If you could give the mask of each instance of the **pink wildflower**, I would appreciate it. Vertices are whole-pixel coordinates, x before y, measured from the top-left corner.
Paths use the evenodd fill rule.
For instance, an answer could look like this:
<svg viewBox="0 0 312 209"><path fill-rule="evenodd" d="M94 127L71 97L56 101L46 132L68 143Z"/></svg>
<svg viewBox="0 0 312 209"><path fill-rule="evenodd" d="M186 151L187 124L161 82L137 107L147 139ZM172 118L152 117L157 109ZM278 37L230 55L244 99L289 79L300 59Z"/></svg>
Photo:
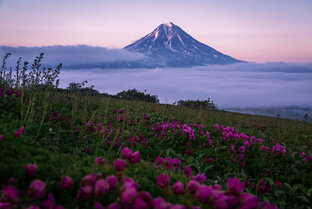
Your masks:
<svg viewBox="0 0 312 209"><path fill-rule="evenodd" d="M50 192L48 195L48 199L44 200L42 203L42 207L45 209L54 209L55 205L55 201L54 197Z"/></svg>
<svg viewBox="0 0 312 209"><path fill-rule="evenodd" d="M114 161L113 166L114 164L114 169L118 172L123 171L124 170L126 166L126 162L125 161L121 159L116 159L118 160Z"/></svg>
<svg viewBox="0 0 312 209"><path fill-rule="evenodd" d="M275 181L275 185L278 187L281 186L281 182L279 181Z"/></svg>
<svg viewBox="0 0 312 209"><path fill-rule="evenodd" d="M130 163L133 164L139 163L141 159L140 158L140 153L141 152L137 151L132 154L130 159L129 160Z"/></svg>
<svg viewBox="0 0 312 209"><path fill-rule="evenodd" d="M122 184L123 182L121 190L124 190L132 188L136 190L138 189L138 185L137 184L134 180L129 177L123 177L122 180Z"/></svg>
<svg viewBox="0 0 312 209"><path fill-rule="evenodd" d="M148 206L145 201L139 198L136 198L136 199L133 206L134 209L147 209L148 207Z"/></svg>
<svg viewBox="0 0 312 209"><path fill-rule="evenodd" d="M11 177L8 182L10 184L17 184L17 179L13 177Z"/></svg>
<svg viewBox="0 0 312 209"><path fill-rule="evenodd" d="M187 185L187 190L190 194L194 195L198 194L199 190L201 186L199 182L194 180L192 180L188 182Z"/></svg>
<svg viewBox="0 0 312 209"><path fill-rule="evenodd" d="M132 204L133 204L134 201L137 195L137 191L133 188L129 188L131 189L126 189L121 195L121 201L124 206L128 206Z"/></svg>
<svg viewBox="0 0 312 209"><path fill-rule="evenodd" d="M202 182L206 181L206 177L205 174L199 174L195 176L191 179L197 181L200 183L204 183Z"/></svg>
<svg viewBox="0 0 312 209"><path fill-rule="evenodd" d="M42 181L37 179L38 180L33 180L30 185L28 191L28 195L35 199L39 199L45 196L46 192L45 190L46 184L46 183Z"/></svg>
<svg viewBox="0 0 312 209"><path fill-rule="evenodd" d="M169 175L165 173L166 174L162 174L157 177L157 185L158 187L163 189L166 188L170 185L170 179Z"/></svg>
<svg viewBox="0 0 312 209"><path fill-rule="evenodd" d="M121 154L121 158L128 159L130 159L132 154L132 153L131 149L130 149L126 147L122 149Z"/></svg>
<svg viewBox="0 0 312 209"><path fill-rule="evenodd" d="M153 208L153 199L150 193L149 192L141 191L138 196L138 197L146 202L149 207L149 208Z"/></svg>
<svg viewBox="0 0 312 209"><path fill-rule="evenodd" d="M192 168L189 166L187 166L183 172L186 176L191 177L192 175Z"/></svg>
<svg viewBox="0 0 312 209"><path fill-rule="evenodd" d="M199 193L197 197L198 197L199 202L204 203L210 202L209 201L211 194L212 196L212 191L213 191L211 187L207 186L203 186L199 189Z"/></svg>
<svg viewBox="0 0 312 209"><path fill-rule="evenodd" d="M108 207L107 209L120 209L121 208L119 204L117 203L111 203Z"/></svg>
<svg viewBox="0 0 312 209"><path fill-rule="evenodd" d="M18 190L13 186L11 185L7 185L9 186L6 186L2 188L2 192L3 196L2 195L1 201L8 202L13 204L13 203L17 202L17 201L19 194Z"/></svg>
<svg viewBox="0 0 312 209"><path fill-rule="evenodd" d="M104 160L102 157L99 157L95 159L95 165L98 166L103 166L105 161Z"/></svg>
<svg viewBox="0 0 312 209"><path fill-rule="evenodd" d="M81 178L81 184L85 186L89 185L90 186L94 186L94 185L96 181L96 176L93 174L89 174L85 176L84 176L82 180Z"/></svg>
<svg viewBox="0 0 312 209"><path fill-rule="evenodd" d="M232 195L237 195L239 194L244 190L245 186L243 182L239 182L241 181L236 177L232 178L228 178L227 183L227 192Z"/></svg>
<svg viewBox="0 0 312 209"><path fill-rule="evenodd" d="M11 209L12 207L13 206L9 203L7 202L0 202L0 208L3 209Z"/></svg>
<svg viewBox="0 0 312 209"><path fill-rule="evenodd" d="M176 194L183 194L184 192L184 186L182 182L178 181L177 181L172 187L173 192Z"/></svg>
<svg viewBox="0 0 312 209"><path fill-rule="evenodd" d="M104 207L100 202L96 201L97 202L94 202L93 206L95 207L93 208L100 209L104 209Z"/></svg>
<svg viewBox="0 0 312 209"><path fill-rule="evenodd" d="M37 166L34 164L29 164L25 166L25 173L29 176L34 176L36 174L37 170Z"/></svg>
<svg viewBox="0 0 312 209"><path fill-rule="evenodd" d="M109 186L109 190L113 190L117 187L118 179L113 175L106 178L107 183L108 181Z"/></svg>
<svg viewBox="0 0 312 209"><path fill-rule="evenodd" d="M81 188L80 188L77 194L77 199L80 199L86 201L92 198L93 194L93 187L91 186L85 186Z"/></svg>
<svg viewBox="0 0 312 209"><path fill-rule="evenodd" d="M95 185L95 195L100 196L105 194L109 191L110 187L109 183L105 180L101 179L97 181Z"/></svg>
<svg viewBox="0 0 312 209"><path fill-rule="evenodd" d="M73 187L74 185L72 179L68 176L64 176L62 179L61 183L59 185L60 188L64 190L67 190Z"/></svg>

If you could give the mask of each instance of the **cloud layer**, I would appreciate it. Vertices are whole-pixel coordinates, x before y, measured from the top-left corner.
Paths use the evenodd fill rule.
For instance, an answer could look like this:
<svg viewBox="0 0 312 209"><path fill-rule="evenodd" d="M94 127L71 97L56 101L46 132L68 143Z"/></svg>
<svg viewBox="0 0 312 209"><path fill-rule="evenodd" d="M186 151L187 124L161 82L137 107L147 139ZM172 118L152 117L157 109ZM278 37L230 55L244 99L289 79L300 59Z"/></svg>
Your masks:
<svg viewBox="0 0 312 209"><path fill-rule="evenodd" d="M249 64L221 65L187 68L167 68L145 69L129 69L109 70L98 69L64 70L61 74L61 83L64 88L71 82L79 82L86 80L101 92L116 93L120 91L135 88L141 91L147 90L148 93L158 95L161 101L169 103L182 99L206 99L209 97L218 104L221 108L268 107L287 107L291 106L306 107L312 107L312 64L299 65L293 64L277 63L257 64L251 63Z"/></svg>
<svg viewBox="0 0 312 209"><path fill-rule="evenodd" d="M140 60L144 58L142 54L133 53L123 49L111 49L100 47L95 47L84 45L76 45L74 46L56 46L34 47L18 47L0 46L0 56L1 58L8 52L12 53L12 55L8 60L8 65L14 65L19 57L23 57L23 60L32 63L35 58L42 52L46 55L44 55L43 63L49 65L56 65L62 62L65 66L76 65L83 65L88 64L109 62L120 61L135 61Z"/></svg>

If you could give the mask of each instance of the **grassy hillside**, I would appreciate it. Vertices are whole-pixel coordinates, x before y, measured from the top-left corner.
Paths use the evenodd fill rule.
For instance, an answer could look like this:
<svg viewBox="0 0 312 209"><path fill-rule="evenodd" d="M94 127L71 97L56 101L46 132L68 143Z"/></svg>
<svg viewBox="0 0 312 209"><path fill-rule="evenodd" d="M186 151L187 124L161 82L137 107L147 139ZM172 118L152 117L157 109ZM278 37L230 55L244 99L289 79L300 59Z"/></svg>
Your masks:
<svg viewBox="0 0 312 209"><path fill-rule="evenodd" d="M68 93L45 89L12 89L1 85L0 92L0 186L3 190L0 196L0 208L86 208L237 208L274 208L273 204L280 208L312 208L312 125L296 121L219 111L208 111L168 105L137 102L94 96L84 96L77 93Z"/></svg>

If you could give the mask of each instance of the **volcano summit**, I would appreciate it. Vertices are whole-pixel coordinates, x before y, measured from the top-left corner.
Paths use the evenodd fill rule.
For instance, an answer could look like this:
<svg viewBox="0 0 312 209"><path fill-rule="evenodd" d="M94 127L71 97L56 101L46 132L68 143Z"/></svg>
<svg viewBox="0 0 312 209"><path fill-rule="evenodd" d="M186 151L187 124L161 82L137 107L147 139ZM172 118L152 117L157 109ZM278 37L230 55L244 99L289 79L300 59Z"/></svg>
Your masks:
<svg viewBox="0 0 312 209"><path fill-rule="evenodd" d="M147 56L158 63L166 66L177 67L183 67L200 65L213 64L231 64L235 63L244 62L233 58L218 51L213 48L198 41L192 37L176 25L171 22L170 23L162 24L160 25L150 33L145 36L137 41L125 47L124 48L130 51L140 53Z"/></svg>

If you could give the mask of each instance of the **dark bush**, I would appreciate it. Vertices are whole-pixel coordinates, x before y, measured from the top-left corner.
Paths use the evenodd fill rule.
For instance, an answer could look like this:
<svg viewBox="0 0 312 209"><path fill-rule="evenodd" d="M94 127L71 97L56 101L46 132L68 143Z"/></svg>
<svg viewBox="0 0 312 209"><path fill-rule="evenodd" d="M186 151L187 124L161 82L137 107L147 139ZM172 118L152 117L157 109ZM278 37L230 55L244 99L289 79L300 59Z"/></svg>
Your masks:
<svg viewBox="0 0 312 209"><path fill-rule="evenodd" d="M147 94L139 91L135 89L130 89L132 90L123 91L116 94L117 98L129 100L136 100L148 102L153 103L159 103L159 101L158 96L154 95Z"/></svg>
<svg viewBox="0 0 312 209"><path fill-rule="evenodd" d="M216 104L208 98L207 100L180 100L176 103L178 107L179 106L183 106L192 108L203 109L215 111L219 109L218 108Z"/></svg>

